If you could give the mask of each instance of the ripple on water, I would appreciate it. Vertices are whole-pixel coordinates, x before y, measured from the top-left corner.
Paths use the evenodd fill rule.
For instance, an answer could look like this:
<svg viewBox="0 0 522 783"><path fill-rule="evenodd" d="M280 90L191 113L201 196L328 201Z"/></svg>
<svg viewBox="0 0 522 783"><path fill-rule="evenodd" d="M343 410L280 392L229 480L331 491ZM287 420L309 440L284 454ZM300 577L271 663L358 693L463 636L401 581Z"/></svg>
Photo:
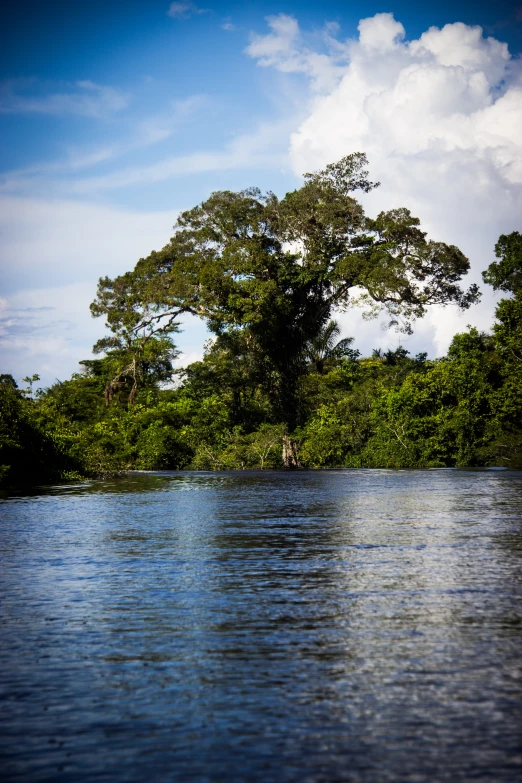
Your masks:
<svg viewBox="0 0 522 783"><path fill-rule="evenodd" d="M506 471L360 471L284 473L265 472L152 474L53 487L1 500L1 542L0 747L5 781L146 781L151 780L364 782L519 781L522 766L521 641L522 473Z"/></svg>

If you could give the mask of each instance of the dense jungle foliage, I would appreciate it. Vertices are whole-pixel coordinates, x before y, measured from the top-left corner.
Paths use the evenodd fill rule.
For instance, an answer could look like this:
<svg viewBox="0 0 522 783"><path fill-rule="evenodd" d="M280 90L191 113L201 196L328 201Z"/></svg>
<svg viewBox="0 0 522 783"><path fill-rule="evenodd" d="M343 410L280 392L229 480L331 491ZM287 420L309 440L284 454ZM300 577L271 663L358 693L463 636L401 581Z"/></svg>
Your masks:
<svg viewBox="0 0 522 783"><path fill-rule="evenodd" d="M508 295L499 302L491 335L472 328L454 338L445 358L430 360L424 353L413 357L403 348L362 357L350 339L342 339L332 314L349 303L351 289L376 312L384 310L406 332L429 304L454 302L464 309L479 298L476 286L463 293L457 284L470 265L457 248L428 240L408 210L393 210L370 221L350 192L370 189L363 155L355 155L306 178L304 187L280 199L254 191L214 193L207 202L180 216L173 239L163 250L139 261L134 271L114 280L102 279L92 313L105 316L113 335L94 346L101 358L82 361L82 372L47 389L32 390L39 377L26 378L27 388L19 389L11 375L0 376L0 480L4 485L109 474L125 470L185 469L210 470L293 467L359 467L414 468L492 465L522 467L522 234L501 235L495 249L497 258L482 275L486 283ZM203 360L174 371L176 318L185 311L204 317L214 337L207 342Z"/></svg>

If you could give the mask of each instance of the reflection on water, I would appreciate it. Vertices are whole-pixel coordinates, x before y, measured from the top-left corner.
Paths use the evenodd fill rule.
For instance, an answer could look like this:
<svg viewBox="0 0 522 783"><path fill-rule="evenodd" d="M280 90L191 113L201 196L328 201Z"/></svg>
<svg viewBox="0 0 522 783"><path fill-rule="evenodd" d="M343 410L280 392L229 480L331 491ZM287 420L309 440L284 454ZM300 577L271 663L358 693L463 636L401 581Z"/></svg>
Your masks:
<svg viewBox="0 0 522 783"><path fill-rule="evenodd" d="M402 782L469 781L519 781L522 766L521 639L522 473L504 471L365 471L299 473L157 474L54 488L0 502L2 531L0 686L2 690L0 729L3 779L30 781L325 781Z"/></svg>

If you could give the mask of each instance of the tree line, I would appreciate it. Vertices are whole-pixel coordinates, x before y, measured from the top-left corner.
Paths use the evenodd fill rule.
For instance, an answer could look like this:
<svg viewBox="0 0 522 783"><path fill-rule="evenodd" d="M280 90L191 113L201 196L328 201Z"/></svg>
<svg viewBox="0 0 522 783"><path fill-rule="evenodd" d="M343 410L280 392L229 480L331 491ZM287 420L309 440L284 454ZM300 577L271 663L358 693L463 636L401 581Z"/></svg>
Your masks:
<svg viewBox="0 0 522 783"><path fill-rule="evenodd" d="M424 353L413 357L403 348L362 357L350 338L341 339L333 314L354 304L365 306L367 318L387 314L389 326L407 333L431 304L455 304L464 310L481 297L477 285L463 291L459 284L470 263L457 247L428 239L408 209L394 209L369 219L353 194L378 187L368 179L365 156L359 152L306 177L303 186L281 198L255 190L217 192L200 205L180 215L170 243L138 262L133 270L115 279L101 278L91 313L105 318L111 334L93 347L99 357L81 362L83 371L44 390L32 391L33 376L27 389L19 390L11 376L0 376L0 479L5 483L33 482L83 476L105 475L129 469L232 469L292 467L368 467L415 468L484 465L522 466L522 237L517 231L500 237L495 249L496 258L482 275L486 283L507 294L498 305L491 335L472 328L454 337L446 357L430 361ZM173 369L178 318L186 312L204 319L211 333L203 359L179 371Z"/></svg>

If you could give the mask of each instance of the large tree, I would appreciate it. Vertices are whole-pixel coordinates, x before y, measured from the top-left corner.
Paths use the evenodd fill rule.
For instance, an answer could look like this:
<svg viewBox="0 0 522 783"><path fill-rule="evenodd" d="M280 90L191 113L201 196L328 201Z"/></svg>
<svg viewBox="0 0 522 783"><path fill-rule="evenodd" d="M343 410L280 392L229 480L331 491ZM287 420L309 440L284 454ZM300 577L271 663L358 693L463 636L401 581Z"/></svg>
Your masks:
<svg viewBox="0 0 522 783"><path fill-rule="evenodd" d="M303 186L279 200L272 192L265 195L255 188L239 192L221 191L179 217L171 241L161 250L139 260L134 270L115 279L100 279L97 296L91 307L94 316L105 315L110 329L120 338L146 340L148 336L171 326L182 313L191 313L204 319L218 337L242 331L254 354L264 362L263 377L273 405L274 417L292 431L299 422L299 378L306 365L307 346L318 337L334 310L346 308L352 301L364 301L371 313L387 312L391 325L410 332L412 321L425 313L427 305L454 303L465 309L479 298L476 285L463 292L458 283L469 268L469 261L457 247L427 239L416 218L405 208L380 213L375 220L367 218L360 203L351 195L357 191L368 192L378 185L368 180L366 155L357 152L318 172L305 175Z"/></svg>

